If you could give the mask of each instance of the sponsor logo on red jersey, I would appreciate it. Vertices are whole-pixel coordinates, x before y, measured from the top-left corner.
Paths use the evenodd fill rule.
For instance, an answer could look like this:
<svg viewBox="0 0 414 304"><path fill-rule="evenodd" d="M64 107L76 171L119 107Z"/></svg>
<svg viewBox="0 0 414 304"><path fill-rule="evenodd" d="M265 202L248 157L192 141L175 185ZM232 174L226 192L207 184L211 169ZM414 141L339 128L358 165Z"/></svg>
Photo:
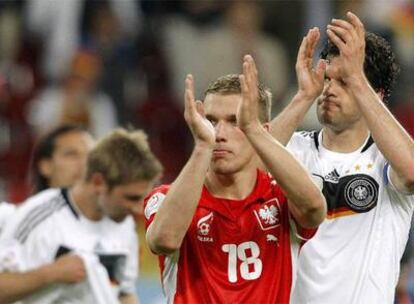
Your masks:
<svg viewBox="0 0 414 304"><path fill-rule="evenodd" d="M211 226L214 218L213 211L208 214L200 218L197 223L197 239L203 242L213 242L213 238L211 236Z"/></svg>

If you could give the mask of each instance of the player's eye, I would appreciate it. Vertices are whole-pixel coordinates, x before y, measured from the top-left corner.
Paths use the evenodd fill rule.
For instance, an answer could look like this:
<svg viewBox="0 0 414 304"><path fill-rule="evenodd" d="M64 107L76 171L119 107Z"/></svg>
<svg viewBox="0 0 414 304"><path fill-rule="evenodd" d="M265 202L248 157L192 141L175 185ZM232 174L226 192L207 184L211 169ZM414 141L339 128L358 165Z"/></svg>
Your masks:
<svg viewBox="0 0 414 304"><path fill-rule="evenodd" d="M217 120L212 117L208 116L206 116L206 119L214 126L218 125L217 124Z"/></svg>

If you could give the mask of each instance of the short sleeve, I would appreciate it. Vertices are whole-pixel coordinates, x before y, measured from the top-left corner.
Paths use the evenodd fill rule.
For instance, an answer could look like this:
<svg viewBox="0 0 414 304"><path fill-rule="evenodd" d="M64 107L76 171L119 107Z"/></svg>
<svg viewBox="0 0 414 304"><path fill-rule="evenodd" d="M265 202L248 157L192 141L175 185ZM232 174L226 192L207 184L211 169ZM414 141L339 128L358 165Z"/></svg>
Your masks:
<svg viewBox="0 0 414 304"><path fill-rule="evenodd" d="M169 188L169 186L164 185L154 189L144 200L144 204L145 226L147 230L149 226L152 222L161 205L165 198Z"/></svg>
<svg viewBox="0 0 414 304"><path fill-rule="evenodd" d="M10 261L10 256L6 257L9 262L0 261L0 264L11 263L12 267L16 267L21 271L30 270L51 262L54 260L57 248L57 243L59 231L53 223L53 219L48 219L37 225L33 228L26 220L26 216L28 212L22 212L23 210L18 209L5 227L1 236L1 244L3 252L13 252L13 257L14 261Z"/></svg>

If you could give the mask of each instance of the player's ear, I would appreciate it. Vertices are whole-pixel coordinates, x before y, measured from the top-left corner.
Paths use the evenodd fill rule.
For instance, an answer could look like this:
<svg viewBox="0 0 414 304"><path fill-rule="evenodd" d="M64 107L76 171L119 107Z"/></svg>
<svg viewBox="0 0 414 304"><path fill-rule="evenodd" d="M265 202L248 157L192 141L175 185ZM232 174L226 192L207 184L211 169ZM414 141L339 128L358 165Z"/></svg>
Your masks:
<svg viewBox="0 0 414 304"><path fill-rule="evenodd" d="M49 179L52 173L52 163L50 159L41 159L38 163L37 167L41 176L46 177L44 178Z"/></svg>
<svg viewBox="0 0 414 304"><path fill-rule="evenodd" d="M93 173L91 177L90 176L90 181L97 193L101 193L103 192L107 189L107 185L106 181L104 177L101 173Z"/></svg>
<svg viewBox="0 0 414 304"><path fill-rule="evenodd" d="M267 132L270 132L271 130L271 126L269 122L267 122L263 124L263 126Z"/></svg>

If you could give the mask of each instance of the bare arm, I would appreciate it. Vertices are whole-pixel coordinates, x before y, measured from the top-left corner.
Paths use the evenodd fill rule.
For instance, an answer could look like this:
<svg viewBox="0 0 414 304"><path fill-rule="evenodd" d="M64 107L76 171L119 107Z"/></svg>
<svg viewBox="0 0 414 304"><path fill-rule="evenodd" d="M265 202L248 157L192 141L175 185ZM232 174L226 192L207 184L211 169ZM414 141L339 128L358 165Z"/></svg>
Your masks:
<svg viewBox="0 0 414 304"><path fill-rule="evenodd" d="M11 303L22 299L54 283L76 283L81 281L86 277L86 273L82 259L75 255L64 255L53 263L42 266L34 270L20 273L14 272L6 272L0 273L0 303Z"/></svg>
<svg viewBox="0 0 414 304"><path fill-rule="evenodd" d="M240 76L242 91L242 102L239 108L238 115L238 121L239 125L256 151L275 179L276 179L283 189L292 206L291 210L292 214L300 225L305 228L311 228L316 227L325 219L326 205L324 197L308 173L292 155L278 142L268 133L258 119L258 107L257 70L252 57L248 55L244 58L243 69L243 75Z"/></svg>
<svg viewBox="0 0 414 304"><path fill-rule="evenodd" d="M286 145L290 139L294 131L296 130L317 97L321 94L323 87L323 83L324 73L326 65L324 60L320 60L314 69L312 62L314 50L320 36L318 28L312 28L303 39L298 52L296 64L296 72L298 84L298 91L291 101L279 115L271 121L271 135L278 140L282 145Z"/></svg>
<svg viewBox="0 0 414 304"><path fill-rule="evenodd" d="M344 74L344 80L358 104L376 144L385 157L391 165L391 179L394 185L400 190L405 192L414 193L414 142L404 129L393 116L385 106L378 95L370 85L364 73L363 67L365 56L365 32L363 24L356 15L349 13L347 15L348 21L340 20L333 20L332 24L328 26L327 34L330 39L340 49L340 56L341 70Z"/></svg>
<svg viewBox="0 0 414 304"><path fill-rule="evenodd" d="M138 304L140 303L138 297L132 294L124 294L119 297L119 299L121 304Z"/></svg>
<svg viewBox="0 0 414 304"><path fill-rule="evenodd" d="M195 146L189 160L177 178L171 186L165 198L147 232L147 239L150 249L158 254L170 254L179 249L190 224L199 201L204 181L210 162L215 141L215 134L213 126L202 116L203 109L201 101L194 101L193 77L189 75L186 80L185 105L185 118L192 132L195 142Z"/></svg>

